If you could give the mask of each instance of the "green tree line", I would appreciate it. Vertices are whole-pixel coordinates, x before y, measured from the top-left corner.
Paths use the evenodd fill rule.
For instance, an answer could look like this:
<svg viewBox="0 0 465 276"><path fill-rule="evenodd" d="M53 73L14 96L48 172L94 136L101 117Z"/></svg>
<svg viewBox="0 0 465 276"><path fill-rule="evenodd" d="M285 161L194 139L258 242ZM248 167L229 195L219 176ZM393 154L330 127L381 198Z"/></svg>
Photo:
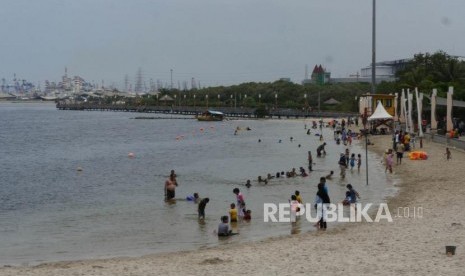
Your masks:
<svg viewBox="0 0 465 276"><path fill-rule="evenodd" d="M207 106L207 101L209 107L229 107L280 108L307 108L313 110L321 109L325 111L334 110L345 112L358 112L358 97L371 91L371 83L363 83L311 84L302 85L286 81L276 81L271 83L261 82L252 82L229 86L210 87L185 91L174 89L162 89L160 95L168 95L175 98L174 102L162 102L155 96L145 96L139 99L139 104L148 105L172 105ZM427 53L418 53L406 64L405 68L397 72L395 82L382 82L376 86L377 93L387 94L399 92L403 89L412 89L416 87L425 94L430 94L433 88L438 89L439 96L444 97L449 86L454 86L454 99L465 100L465 63L458 58L449 55L442 51L431 54ZM323 103L332 97L341 103L334 105Z"/></svg>

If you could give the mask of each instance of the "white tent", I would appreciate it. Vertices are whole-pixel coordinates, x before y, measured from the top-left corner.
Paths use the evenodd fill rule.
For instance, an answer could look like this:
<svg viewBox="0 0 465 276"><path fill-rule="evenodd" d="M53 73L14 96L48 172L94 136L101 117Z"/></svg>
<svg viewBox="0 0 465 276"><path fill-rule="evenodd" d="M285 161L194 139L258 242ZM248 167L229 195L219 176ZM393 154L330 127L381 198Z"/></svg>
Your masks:
<svg viewBox="0 0 465 276"><path fill-rule="evenodd" d="M376 109L372 115L368 118L369 121L376 120L382 120L393 119L393 116L388 113L380 101L378 101Z"/></svg>

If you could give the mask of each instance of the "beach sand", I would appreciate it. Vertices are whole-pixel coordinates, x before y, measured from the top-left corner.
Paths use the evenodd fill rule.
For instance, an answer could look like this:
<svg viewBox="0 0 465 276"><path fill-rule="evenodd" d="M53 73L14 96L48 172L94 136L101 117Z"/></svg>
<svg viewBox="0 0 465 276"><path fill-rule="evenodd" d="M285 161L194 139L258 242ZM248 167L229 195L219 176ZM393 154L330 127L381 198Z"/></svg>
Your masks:
<svg viewBox="0 0 465 276"><path fill-rule="evenodd" d="M400 190L397 196L387 201L393 218L393 222L382 221L378 223L348 223L338 227L329 224L328 231L314 231L286 237L268 239L264 241L241 244L232 244L194 251L151 255L138 258L120 258L96 260L50 263L32 267L0 267L0 275L135 275L293 275L298 274L313 275L317 274L324 275L465 275L465 185L463 180L465 176L465 153L452 149L452 160L445 161L445 146L424 140L424 149L429 155L428 161L412 161L405 157L402 166L394 166L394 171L401 179ZM370 138L374 145L369 149L381 153L392 144L389 136ZM456 255L448 257L445 253L445 245L457 245ZM418 207L423 208L422 217L413 218L415 208L416 216L420 215ZM410 213L410 217L403 217L407 209ZM402 217L396 217L399 210Z"/></svg>

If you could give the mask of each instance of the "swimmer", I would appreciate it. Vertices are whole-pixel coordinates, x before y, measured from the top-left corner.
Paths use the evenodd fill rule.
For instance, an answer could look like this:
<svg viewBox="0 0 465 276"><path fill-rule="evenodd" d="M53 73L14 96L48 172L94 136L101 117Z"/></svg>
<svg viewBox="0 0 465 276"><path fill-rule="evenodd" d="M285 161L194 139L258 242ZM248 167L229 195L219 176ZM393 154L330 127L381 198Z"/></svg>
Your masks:
<svg viewBox="0 0 465 276"><path fill-rule="evenodd" d="M330 171L330 173L324 178L328 179L332 179L333 174L334 176L334 171Z"/></svg>
<svg viewBox="0 0 465 276"><path fill-rule="evenodd" d="M245 185L248 189L249 188L253 185L251 185L251 181L249 180L247 180Z"/></svg>
<svg viewBox="0 0 465 276"><path fill-rule="evenodd" d="M199 199L199 194L197 193L192 194L194 195L190 195L186 197L186 198L187 201L191 201L195 203L197 203Z"/></svg>

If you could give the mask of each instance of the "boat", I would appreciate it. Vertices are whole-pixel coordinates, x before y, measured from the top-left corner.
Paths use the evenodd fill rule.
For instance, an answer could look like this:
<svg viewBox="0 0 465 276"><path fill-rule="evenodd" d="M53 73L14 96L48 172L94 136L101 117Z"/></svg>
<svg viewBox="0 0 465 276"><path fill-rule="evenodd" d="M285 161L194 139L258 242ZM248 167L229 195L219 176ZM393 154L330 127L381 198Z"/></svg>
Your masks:
<svg viewBox="0 0 465 276"><path fill-rule="evenodd" d="M221 121L224 119L224 115L223 113L218 111L213 111L209 110L202 113L202 114L197 116L197 120L200 121Z"/></svg>

